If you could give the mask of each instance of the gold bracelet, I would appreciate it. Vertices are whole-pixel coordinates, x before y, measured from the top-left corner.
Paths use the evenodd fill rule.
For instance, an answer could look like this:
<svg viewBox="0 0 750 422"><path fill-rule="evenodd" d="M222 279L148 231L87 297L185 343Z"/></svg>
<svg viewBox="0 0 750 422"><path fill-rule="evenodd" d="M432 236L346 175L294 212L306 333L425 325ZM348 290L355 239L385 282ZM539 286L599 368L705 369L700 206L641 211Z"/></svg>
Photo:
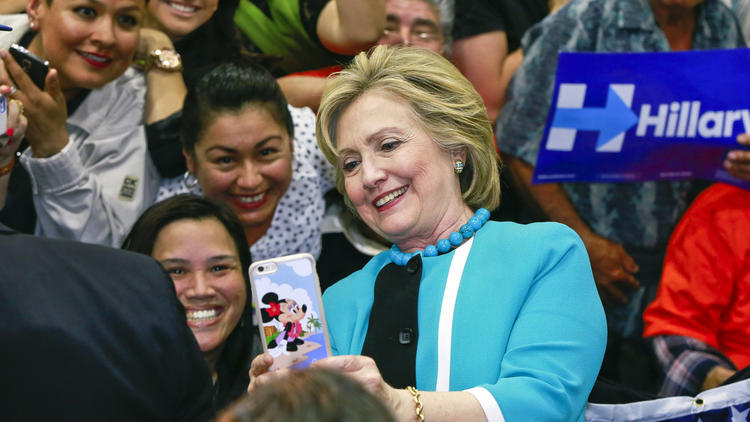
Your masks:
<svg viewBox="0 0 750 422"><path fill-rule="evenodd" d="M1 177L9 173L10 173L14 166L16 161L15 157L12 157L10 163L0 169L0 177Z"/></svg>
<svg viewBox="0 0 750 422"><path fill-rule="evenodd" d="M413 397L415 405L416 418L417 422L424 422L425 420L423 412L423 406L420 393L414 386L409 386L406 388Z"/></svg>

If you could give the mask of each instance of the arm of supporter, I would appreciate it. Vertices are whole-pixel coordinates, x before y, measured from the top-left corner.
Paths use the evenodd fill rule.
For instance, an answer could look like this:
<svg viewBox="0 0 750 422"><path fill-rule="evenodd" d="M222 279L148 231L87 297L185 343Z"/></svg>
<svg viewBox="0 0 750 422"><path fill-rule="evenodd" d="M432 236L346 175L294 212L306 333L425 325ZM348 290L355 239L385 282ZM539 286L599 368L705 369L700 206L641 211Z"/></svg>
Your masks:
<svg viewBox="0 0 750 422"><path fill-rule="evenodd" d="M292 75L282 77L276 80L290 105L297 107L308 107L314 111L317 111L327 79L326 78L307 76Z"/></svg>
<svg viewBox="0 0 750 422"><path fill-rule="evenodd" d="M318 37L323 45L332 52L340 54L354 54L368 48L382 36L386 21L385 0L329 0L322 10L316 25Z"/></svg>
<svg viewBox="0 0 750 422"><path fill-rule="evenodd" d="M508 52L507 38L504 31L492 31L455 40L452 45L451 60L456 66L473 85L482 98L491 121L495 120L503 103L506 87L503 83L502 73L504 61Z"/></svg>
<svg viewBox="0 0 750 422"><path fill-rule="evenodd" d="M668 336L655 336L652 340L652 346L658 361L663 370L665 377L659 392L659 396L677 396L686 395L691 396L705 390L718 386L736 372L731 362L720 352L702 341L690 337L670 335Z"/></svg>
<svg viewBox="0 0 750 422"><path fill-rule="evenodd" d="M564 9L528 30L522 41L524 55L523 62L511 80L506 97L507 102L499 116L496 130L499 148L507 155L517 157L507 164L515 179L519 181L521 193L544 211L549 218L567 225L577 232L584 242L590 255L592 269L603 300L608 303L623 303L627 300L624 291L639 286L633 274L638 270L636 264L621 246L592 232L586 223L579 216L560 184L544 184L532 185L531 181L553 93L556 68L559 51L592 51L595 46L577 16L567 14Z"/></svg>
<svg viewBox="0 0 750 422"><path fill-rule="evenodd" d="M0 4L0 14L7 14L20 13L24 11L26 7L27 0L3 0Z"/></svg>
<svg viewBox="0 0 750 422"><path fill-rule="evenodd" d="M146 147L145 131L142 122L143 97L141 89L131 89L127 86L118 86L117 93L104 105L107 115L103 120L106 124L93 128L91 133L72 126L71 140L60 152L48 157L35 157L27 151L21 156L21 162L27 170L31 178L39 235L113 246L119 246L121 240L144 209L153 202L158 181ZM141 82L134 80L129 82L135 84Z"/></svg>
<svg viewBox="0 0 750 422"><path fill-rule="evenodd" d="M610 240L595 234L579 216L567 196L561 185L553 183L537 184L531 184L534 168L518 158L511 158L508 163L509 170L515 175L514 179L521 181L521 189L527 192L525 196L533 200L548 218L566 225L574 230L582 239L588 252L594 276L603 301L609 304L624 303L628 302L625 291L639 287L638 282L634 276L638 269L636 263L625 251L622 246Z"/></svg>
<svg viewBox="0 0 750 422"><path fill-rule="evenodd" d="M155 68L146 70L147 91L144 115L146 124L155 123L167 118L181 110L187 91L181 72L169 72ZM150 53L158 49L164 49L175 50L174 45L167 35L160 31L149 28L141 28L140 33L140 40L136 59L145 60Z"/></svg>

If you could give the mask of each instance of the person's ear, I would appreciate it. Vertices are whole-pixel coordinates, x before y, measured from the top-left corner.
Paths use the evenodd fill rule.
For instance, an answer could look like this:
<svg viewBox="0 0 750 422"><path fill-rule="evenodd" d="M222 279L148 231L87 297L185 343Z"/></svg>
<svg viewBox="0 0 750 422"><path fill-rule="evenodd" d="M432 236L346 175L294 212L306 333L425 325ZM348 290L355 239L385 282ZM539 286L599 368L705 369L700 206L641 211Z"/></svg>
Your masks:
<svg viewBox="0 0 750 422"><path fill-rule="evenodd" d="M467 150L465 147L461 147L451 151L451 157L453 161L460 160L464 163L466 163L467 159Z"/></svg>
<svg viewBox="0 0 750 422"><path fill-rule="evenodd" d="M182 153L185 159L187 168L189 172L195 175L195 166L196 168L195 160L193 154L192 154L188 152L184 149L182 149Z"/></svg>
<svg viewBox="0 0 750 422"><path fill-rule="evenodd" d="M28 19L30 27L34 31L38 30L40 23L40 19L43 19L47 6L46 0L29 0L26 7L26 12Z"/></svg>

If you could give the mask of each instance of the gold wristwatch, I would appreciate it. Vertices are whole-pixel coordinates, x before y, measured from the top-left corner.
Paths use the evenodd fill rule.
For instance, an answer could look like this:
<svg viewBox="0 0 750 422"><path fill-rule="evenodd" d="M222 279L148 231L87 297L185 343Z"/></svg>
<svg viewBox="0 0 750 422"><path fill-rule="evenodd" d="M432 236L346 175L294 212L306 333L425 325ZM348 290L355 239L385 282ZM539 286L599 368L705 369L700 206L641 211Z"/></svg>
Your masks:
<svg viewBox="0 0 750 422"><path fill-rule="evenodd" d="M147 55L146 66L146 71L153 69L158 69L167 72L179 72L183 70L182 60L180 54L174 50L168 49L156 49Z"/></svg>

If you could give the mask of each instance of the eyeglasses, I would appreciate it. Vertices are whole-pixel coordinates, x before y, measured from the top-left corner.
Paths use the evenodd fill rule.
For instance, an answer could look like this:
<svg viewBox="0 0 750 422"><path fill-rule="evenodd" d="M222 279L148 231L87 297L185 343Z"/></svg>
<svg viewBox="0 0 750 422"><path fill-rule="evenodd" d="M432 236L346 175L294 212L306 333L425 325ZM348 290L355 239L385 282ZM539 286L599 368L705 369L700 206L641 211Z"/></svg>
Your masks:
<svg viewBox="0 0 750 422"><path fill-rule="evenodd" d="M438 32L431 28L411 28L408 34L408 42L411 44L418 45L431 43L442 40L442 35ZM403 39L400 32L401 26L393 26L391 27L386 27L383 32L383 36L388 42L388 44L398 44L407 41L407 39Z"/></svg>

